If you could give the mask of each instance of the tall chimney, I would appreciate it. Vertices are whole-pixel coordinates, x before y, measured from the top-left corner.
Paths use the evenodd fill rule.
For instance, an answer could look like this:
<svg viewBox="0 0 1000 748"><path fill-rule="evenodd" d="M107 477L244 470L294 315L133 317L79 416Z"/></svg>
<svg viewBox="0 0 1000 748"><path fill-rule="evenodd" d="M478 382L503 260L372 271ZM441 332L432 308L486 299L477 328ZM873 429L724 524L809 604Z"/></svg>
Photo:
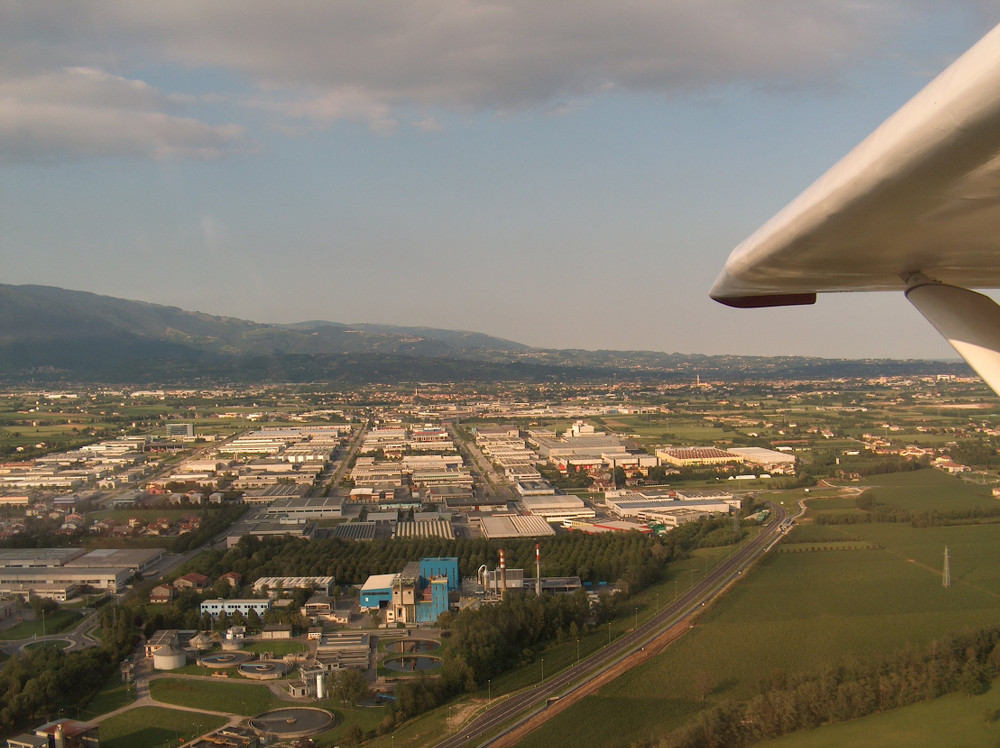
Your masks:
<svg viewBox="0 0 1000 748"><path fill-rule="evenodd" d="M540 548L538 543L536 543L536 580L535 584L537 597L541 595L542 585L540 570Z"/></svg>
<svg viewBox="0 0 1000 748"><path fill-rule="evenodd" d="M506 569L504 549L499 549L500 561L500 575L501 595L505 595L507 588Z"/></svg>

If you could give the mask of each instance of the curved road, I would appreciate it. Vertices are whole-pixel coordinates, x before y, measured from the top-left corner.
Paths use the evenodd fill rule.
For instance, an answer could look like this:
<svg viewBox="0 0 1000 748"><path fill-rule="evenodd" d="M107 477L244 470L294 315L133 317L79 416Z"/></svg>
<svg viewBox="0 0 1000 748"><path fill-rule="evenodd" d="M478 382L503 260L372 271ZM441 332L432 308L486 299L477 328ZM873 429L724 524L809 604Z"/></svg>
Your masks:
<svg viewBox="0 0 1000 748"><path fill-rule="evenodd" d="M709 572L692 588L633 630L574 665L559 672L539 685L517 693L502 701L497 700L479 716L455 734L437 744L437 748L456 748L490 735L480 745L488 745L544 708L548 699L566 695L596 676L642 648L647 642L694 615L709 600L719 594L749 566L772 547L782 533L787 513L780 505L772 504L773 516L759 534ZM504 732L496 733L506 725Z"/></svg>

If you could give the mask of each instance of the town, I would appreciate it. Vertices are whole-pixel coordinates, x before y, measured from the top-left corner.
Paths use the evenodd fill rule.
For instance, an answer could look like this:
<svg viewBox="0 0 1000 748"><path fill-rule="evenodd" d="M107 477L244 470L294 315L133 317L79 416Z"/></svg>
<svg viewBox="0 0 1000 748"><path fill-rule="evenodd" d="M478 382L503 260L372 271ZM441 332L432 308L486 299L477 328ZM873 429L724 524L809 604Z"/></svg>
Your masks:
<svg viewBox="0 0 1000 748"><path fill-rule="evenodd" d="M5 658L37 657L39 667L62 667L76 653L107 653L78 692L6 698L0 717L12 748L42 745L54 734L67 746L106 743L130 713L164 704L197 711L198 731L175 735L184 744L254 746L262 740L333 740L344 745L396 734L422 713L451 704L433 742L474 717L484 687L487 704L524 686L517 674L538 668L550 678L665 620L669 605L697 596L717 568L803 499L829 489L855 495L870 476L927 472L1000 496L1000 419L977 379L943 376L731 383L699 378L684 384L499 385L481 393L472 385L434 384L335 391L303 386L262 386L249 391L82 388L0 392L0 638ZM491 611L514 611L529 608L538 622L529 633L495 621ZM477 629L498 637L486 652L474 642ZM229 689L228 706L204 695L208 687ZM1000 519L999 506L978 514L986 523Z"/></svg>

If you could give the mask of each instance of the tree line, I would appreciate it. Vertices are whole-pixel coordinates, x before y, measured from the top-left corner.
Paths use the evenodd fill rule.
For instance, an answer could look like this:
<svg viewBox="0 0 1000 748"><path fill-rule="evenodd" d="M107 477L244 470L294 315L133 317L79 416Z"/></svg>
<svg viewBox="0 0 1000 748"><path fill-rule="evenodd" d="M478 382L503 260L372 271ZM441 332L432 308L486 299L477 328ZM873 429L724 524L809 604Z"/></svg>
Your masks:
<svg viewBox="0 0 1000 748"><path fill-rule="evenodd" d="M653 745L663 748L737 748L797 731L865 716L935 698L951 692L963 692L971 696L986 692L992 679L1000 675L1000 626L969 633L953 635L941 641L935 640L924 648L908 647L881 660L862 662L856 661L819 673L789 676L778 670L757 685L755 694L746 702L722 702L700 713L694 722Z"/></svg>

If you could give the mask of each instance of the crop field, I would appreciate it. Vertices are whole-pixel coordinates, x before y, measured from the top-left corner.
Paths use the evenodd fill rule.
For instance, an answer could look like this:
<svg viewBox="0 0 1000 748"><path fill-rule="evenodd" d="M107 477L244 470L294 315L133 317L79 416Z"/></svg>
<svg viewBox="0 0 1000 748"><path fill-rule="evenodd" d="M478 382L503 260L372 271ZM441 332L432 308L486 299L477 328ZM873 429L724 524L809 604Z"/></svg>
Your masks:
<svg viewBox="0 0 1000 748"><path fill-rule="evenodd" d="M837 545L837 537L859 548L840 552L781 553L772 555L699 619L694 629L658 657L635 668L542 726L520 745L584 744L623 745L664 735L688 721L699 710L716 700L740 700L749 697L757 683L774 672L816 672L855 659L872 659L910 644L921 645L953 632L995 624L1000 593L1000 524L920 528L901 523L798 527L793 533L808 543ZM930 506L935 494L938 508L954 502L968 506L980 505L985 499L953 478L928 471L900 476L878 476L886 486L883 495L911 511ZM953 587L942 587L943 546L950 546ZM844 511L854 499L832 499ZM929 485L919 485L914 476L924 477Z"/></svg>
<svg viewBox="0 0 1000 748"><path fill-rule="evenodd" d="M988 489L967 483L958 478L936 470L921 470L907 473L898 473L876 476L864 481L862 485L873 490L879 503L898 505L913 513L933 510L950 511L978 508L997 508L1000 503L990 495Z"/></svg>
<svg viewBox="0 0 1000 748"><path fill-rule="evenodd" d="M100 723L100 742L106 748L134 748L139 745L154 748L161 746L175 746L202 733L219 728L226 723L226 719L206 714L200 714L158 707L145 706L135 708L110 717Z"/></svg>

